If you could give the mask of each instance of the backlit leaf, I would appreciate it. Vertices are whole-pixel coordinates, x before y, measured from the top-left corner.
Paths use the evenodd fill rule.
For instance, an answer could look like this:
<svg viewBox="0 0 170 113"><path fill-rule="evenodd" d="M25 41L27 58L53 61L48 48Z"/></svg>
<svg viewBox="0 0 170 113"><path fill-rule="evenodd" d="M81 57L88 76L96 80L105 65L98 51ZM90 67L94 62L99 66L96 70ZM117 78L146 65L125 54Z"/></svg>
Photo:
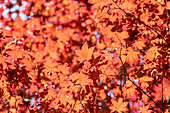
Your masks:
<svg viewBox="0 0 170 113"><path fill-rule="evenodd" d="M91 56L93 51L95 47L92 47L88 49L88 44L86 43L88 42L84 43L84 45L83 45L81 50L78 50L77 54L78 56L77 60L81 62L85 61L83 60L87 60L91 59Z"/></svg>

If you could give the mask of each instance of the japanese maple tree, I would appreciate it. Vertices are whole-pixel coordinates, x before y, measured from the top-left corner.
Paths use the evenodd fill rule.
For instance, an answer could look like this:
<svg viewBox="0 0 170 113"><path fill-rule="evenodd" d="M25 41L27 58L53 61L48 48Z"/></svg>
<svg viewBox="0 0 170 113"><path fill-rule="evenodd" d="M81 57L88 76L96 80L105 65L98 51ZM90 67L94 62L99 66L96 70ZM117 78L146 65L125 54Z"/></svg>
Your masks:
<svg viewBox="0 0 170 113"><path fill-rule="evenodd" d="M120 113L124 112L133 113L170 113L170 0L1 0L0 3L0 112L17 113L70 113L81 113L85 112L90 113Z"/></svg>

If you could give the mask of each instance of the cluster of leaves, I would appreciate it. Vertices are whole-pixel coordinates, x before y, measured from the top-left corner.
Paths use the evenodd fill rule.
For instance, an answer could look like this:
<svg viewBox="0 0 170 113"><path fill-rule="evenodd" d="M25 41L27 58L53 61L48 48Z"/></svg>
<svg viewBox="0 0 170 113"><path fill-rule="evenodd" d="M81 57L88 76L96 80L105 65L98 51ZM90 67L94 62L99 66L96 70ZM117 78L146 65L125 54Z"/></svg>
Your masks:
<svg viewBox="0 0 170 113"><path fill-rule="evenodd" d="M170 112L170 66L170 25L169 21L170 17L170 1L162 0L71 0L18 0L14 1L6 0L2 0L0 7L0 57L0 112L10 112L14 113L19 112L46 112L51 113L70 112L88 112L92 113L123 112L140 112L144 113L159 112Z"/></svg>

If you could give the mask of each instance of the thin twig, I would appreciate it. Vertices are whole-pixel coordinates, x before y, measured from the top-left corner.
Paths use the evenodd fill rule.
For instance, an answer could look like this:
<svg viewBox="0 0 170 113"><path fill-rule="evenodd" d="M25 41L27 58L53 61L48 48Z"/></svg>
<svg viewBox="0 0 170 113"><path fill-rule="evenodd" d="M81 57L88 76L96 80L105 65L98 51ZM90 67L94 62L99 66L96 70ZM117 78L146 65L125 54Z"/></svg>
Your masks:
<svg viewBox="0 0 170 113"><path fill-rule="evenodd" d="M126 74L124 72L124 65L122 70L123 70L124 79L123 86L124 87L126 83ZM121 54L122 50L122 43L117 35L116 35L121 44L120 52L119 57L120 60L121 58L121 56L122 52ZM126 99L126 102L128 102L127 107L129 111L127 112L130 113L130 110L129 99ZM121 88L121 94L123 94L122 87Z"/></svg>

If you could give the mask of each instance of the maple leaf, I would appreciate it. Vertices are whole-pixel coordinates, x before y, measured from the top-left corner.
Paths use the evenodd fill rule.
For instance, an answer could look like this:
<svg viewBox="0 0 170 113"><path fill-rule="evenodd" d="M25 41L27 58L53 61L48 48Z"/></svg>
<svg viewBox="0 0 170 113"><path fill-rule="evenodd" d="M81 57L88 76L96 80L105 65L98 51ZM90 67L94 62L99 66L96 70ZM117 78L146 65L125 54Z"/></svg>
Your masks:
<svg viewBox="0 0 170 113"><path fill-rule="evenodd" d="M123 87L122 90L124 92L123 95L128 98L135 96L136 92L135 87L131 87L127 88Z"/></svg>
<svg viewBox="0 0 170 113"><path fill-rule="evenodd" d="M95 47L92 47L88 49L88 45L87 42L83 44L85 45L82 46L82 50L78 50L77 53L78 57L77 60L81 62L85 61L83 60L87 60L91 59L91 56L93 51Z"/></svg>
<svg viewBox="0 0 170 113"><path fill-rule="evenodd" d="M81 72L79 75L79 80L78 81L82 86L83 88L85 85L89 85L92 84L92 80L88 78L87 80L87 77L89 77ZM86 79L85 80L85 78L86 78Z"/></svg>
<svg viewBox="0 0 170 113"><path fill-rule="evenodd" d="M117 95L115 96L120 95L121 95L121 92L120 87L117 86L117 87L113 89L114 93L114 95Z"/></svg>
<svg viewBox="0 0 170 113"><path fill-rule="evenodd" d="M127 87L131 87L132 86L132 82L128 82L124 85Z"/></svg>
<svg viewBox="0 0 170 113"><path fill-rule="evenodd" d="M144 48L145 46L146 48L145 41L139 41L134 44L135 48L140 50Z"/></svg>
<svg viewBox="0 0 170 113"><path fill-rule="evenodd" d="M60 65L58 66L58 70L59 70L65 75L69 74L69 70L68 65L66 62L64 65Z"/></svg>
<svg viewBox="0 0 170 113"><path fill-rule="evenodd" d="M79 111L83 109L82 104L77 102L75 105L74 110Z"/></svg>
<svg viewBox="0 0 170 113"><path fill-rule="evenodd" d="M109 15L107 14L108 10L108 8L104 8L100 13L97 13L99 14L95 16L101 19L101 20L105 18L109 18Z"/></svg>
<svg viewBox="0 0 170 113"><path fill-rule="evenodd" d="M113 105L111 106L110 107L111 110L116 111L119 113L121 113L127 111L126 105L127 107L128 102L123 102L123 100L124 99L120 98L119 98L117 103L117 101L113 99L112 102Z"/></svg>
<svg viewBox="0 0 170 113"><path fill-rule="evenodd" d="M62 94L60 94L60 95L59 99L60 97L60 102L65 105L68 103L70 104L74 104L74 100L72 100L72 95Z"/></svg>
<svg viewBox="0 0 170 113"><path fill-rule="evenodd" d="M150 60L151 61L158 56L158 48L155 46L152 47L148 50L147 51L146 55L144 57L145 60Z"/></svg>
<svg viewBox="0 0 170 113"><path fill-rule="evenodd" d="M140 111L143 113L151 113L153 111L149 110L147 109L149 109L149 105L145 106L140 106Z"/></svg>
<svg viewBox="0 0 170 113"><path fill-rule="evenodd" d="M136 65L139 61L139 56L138 58L139 52L133 51L129 51L127 57L126 58L126 62L130 64L131 65Z"/></svg>

